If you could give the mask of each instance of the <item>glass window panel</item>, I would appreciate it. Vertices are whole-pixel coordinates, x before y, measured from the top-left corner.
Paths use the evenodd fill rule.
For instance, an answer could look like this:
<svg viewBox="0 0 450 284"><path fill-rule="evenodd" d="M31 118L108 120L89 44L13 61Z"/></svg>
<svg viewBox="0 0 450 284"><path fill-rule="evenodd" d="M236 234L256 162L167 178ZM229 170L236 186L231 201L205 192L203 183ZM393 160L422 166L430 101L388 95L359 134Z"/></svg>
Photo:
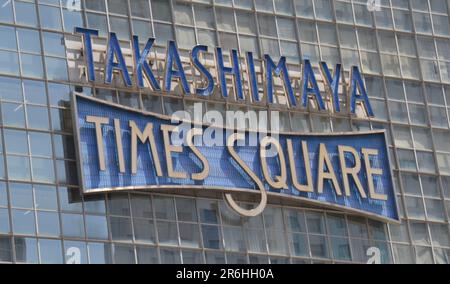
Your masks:
<svg viewBox="0 0 450 284"><path fill-rule="evenodd" d="M88 27L98 30L99 30L99 36L106 37L108 34L108 25L106 16L91 13L87 13L87 19Z"/></svg>
<svg viewBox="0 0 450 284"><path fill-rule="evenodd" d="M11 1L9 2L5 2L3 5L3 9L0 9L0 21L3 22L7 22L11 23L14 21L12 4L13 2Z"/></svg>
<svg viewBox="0 0 450 284"><path fill-rule="evenodd" d="M260 32L261 35L276 37L277 35L275 19L275 17L268 15L258 14L258 21Z"/></svg>
<svg viewBox="0 0 450 284"><path fill-rule="evenodd" d="M233 10L222 8L217 8L216 10L217 28L221 30L228 31L235 31L236 29L234 19L234 15Z"/></svg>
<svg viewBox="0 0 450 284"><path fill-rule="evenodd" d="M434 264L432 252L431 248L427 247L416 247L416 263L419 264Z"/></svg>
<svg viewBox="0 0 450 284"><path fill-rule="evenodd" d="M34 211L25 210L21 210L14 209L12 212L13 231L15 234L22 235L35 235L36 233L35 220Z"/></svg>
<svg viewBox="0 0 450 284"><path fill-rule="evenodd" d="M2 182L0 182L0 207L7 207L8 205L8 197L7 192L6 183Z"/></svg>
<svg viewBox="0 0 450 284"><path fill-rule="evenodd" d="M84 26L83 21L83 16L81 12L80 11L63 9L64 27L65 31L70 32L70 33L74 31L76 27Z"/></svg>
<svg viewBox="0 0 450 284"><path fill-rule="evenodd" d="M63 255L61 241L59 240L51 240L41 239L40 241L39 239L39 244L40 258L41 264L62 264L63 262Z"/></svg>
<svg viewBox="0 0 450 284"><path fill-rule="evenodd" d="M218 224L219 220L218 213L218 203L213 201L207 200L197 200L197 205L200 215L200 219L202 223L217 224Z"/></svg>
<svg viewBox="0 0 450 284"><path fill-rule="evenodd" d="M65 42L64 37L62 34L45 32L44 34L43 32L44 51L46 55L51 55L55 56L64 57L66 56L65 47Z"/></svg>
<svg viewBox="0 0 450 284"><path fill-rule="evenodd" d="M131 246L114 244L114 260L115 264L134 264L135 262L135 257L134 248Z"/></svg>
<svg viewBox="0 0 450 284"><path fill-rule="evenodd" d="M155 232L154 225L152 220L142 219L134 219L134 227L135 241L138 242L147 243L151 243L151 244L155 243Z"/></svg>
<svg viewBox="0 0 450 284"><path fill-rule="evenodd" d="M51 80L62 81L66 81L68 78L67 66L66 61L65 59L53 58L49 57L45 57L47 77L47 79Z"/></svg>
<svg viewBox="0 0 450 284"><path fill-rule="evenodd" d="M11 180L30 181L31 179L30 165L30 161L28 157L9 156L7 157L8 169L8 176Z"/></svg>
<svg viewBox="0 0 450 284"><path fill-rule="evenodd" d="M109 244L99 243L88 243L89 261L90 264L107 264L112 263L111 249Z"/></svg>
<svg viewBox="0 0 450 284"><path fill-rule="evenodd" d="M449 264L450 262L450 250L437 248L438 249L434 249L436 264Z"/></svg>
<svg viewBox="0 0 450 284"><path fill-rule="evenodd" d="M176 204L178 221L193 222L197 222L197 213L196 208L195 199L187 199L177 198L176 200Z"/></svg>
<svg viewBox="0 0 450 284"><path fill-rule="evenodd" d="M429 173L434 173L436 172L435 163L434 157L432 153L426 152L417 152L417 159L418 163L419 171Z"/></svg>
<svg viewBox="0 0 450 284"><path fill-rule="evenodd" d="M139 264L158 264L158 254L156 248L148 247L136 247L137 259Z"/></svg>
<svg viewBox="0 0 450 284"><path fill-rule="evenodd" d="M180 264L181 262L181 258L180 253L178 250L172 249L160 249L161 264Z"/></svg>
<svg viewBox="0 0 450 284"><path fill-rule="evenodd" d="M47 107L32 106L28 105L30 106L27 106L27 113L28 127L34 129L48 130L50 129L49 120L49 116Z"/></svg>
<svg viewBox="0 0 450 284"><path fill-rule="evenodd" d="M108 238L108 230L107 221L106 217L102 216L96 216L86 215L85 220L86 224L86 228L87 238L97 240L107 240Z"/></svg>
<svg viewBox="0 0 450 284"><path fill-rule="evenodd" d="M413 222L410 225L413 242L416 244L423 245L429 245L430 243L429 235L428 231L427 224L423 223Z"/></svg>
<svg viewBox="0 0 450 284"><path fill-rule="evenodd" d="M347 261L351 260L349 240L345 238L338 238L335 237L331 238L331 243L333 255L335 259Z"/></svg>
<svg viewBox="0 0 450 284"><path fill-rule="evenodd" d="M37 81L25 80L24 82L23 80L24 95L26 102L36 104L47 105L47 98L46 94L45 85L43 82Z"/></svg>
<svg viewBox="0 0 450 284"><path fill-rule="evenodd" d="M192 6L188 4L184 3L175 2L173 5L174 13L174 18L176 23L188 25L193 25L193 23Z"/></svg>
<svg viewBox="0 0 450 284"><path fill-rule="evenodd" d="M307 223L308 227L308 231L309 233L320 234L325 234L325 224L324 215L319 213L307 213L306 216Z"/></svg>
<svg viewBox="0 0 450 284"><path fill-rule="evenodd" d="M213 249L221 249L222 245L220 233L220 228L216 226L212 226L202 225L203 246L206 248Z"/></svg>
<svg viewBox="0 0 450 284"><path fill-rule="evenodd" d="M125 216L130 216L130 206L128 198L128 194L124 193L126 194L110 194L108 197L108 203L109 213L112 215Z"/></svg>
<svg viewBox="0 0 450 284"><path fill-rule="evenodd" d="M311 235L309 238L311 253L312 257L324 258L328 258L329 254L328 245L326 237L322 236Z"/></svg>
<svg viewBox="0 0 450 284"><path fill-rule="evenodd" d="M12 206L18 208L34 208L32 186L27 184L14 183L10 183L9 186L10 195L11 201Z"/></svg>
<svg viewBox="0 0 450 284"><path fill-rule="evenodd" d="M40 211L42 212L37 212L38 232L39 236L46 236L50 237L53 236L57 237L60 236L60 230L59 217L58 213L54 212L44 212Z"/></svg>
<svg viewBox="0 0 450 284"><path fill-rule="evenodd" d="M47 6L41 5L39 5L40 19L41 23L41 27L49 29L60 30L62 30L61 16L60 9L56 7Z"/></svg>
<svg viewBox="0 0 450 284"><path fill-rule="evenodd" d="M58 194L59 192L59 196L60 206L62 211L71 212L82 212L82 206L81 195L78 189L67 188L65 187L59 187Z"/></svg>
<svg viewBox="0 0 450 284"><path fill-rule="evenodd" d="M155 1L151 1L153 17L156 20L168 21L171 22L171 15L170 2L169 2L165 0L153 0Z"/></svg>
<svg viewBox="0 0 450 284"><path fill-rule="evenodd" d="M282 230L278 230L274 231L272 230L268 230L266 231L269 253L280 255L286 255L287 253L287 244L285 234L286 233Z"/></svg>
<svg viewBox="0 0 450 284"><path fill-rule="evenodd" d="M200 233L199 228L197 224L187 224L181 223L180 222L179 227L181 246L186 247L199 248L200 246Z"/></svg>
<svg viewBox="0 0 450 284"><path fill-rule="evenodd" d="M57 200L56 189L55 187L40 185L36 185L35 184L34 189L36 204L36 209L51 210L57 210Z"/></svg>
<svg viewBox="0 0 450 284"><path fill-rule="evenodd" d="M150 18L150 8L147 0L132 0L134 1L130 1L131 13L132 16L144 18Z"/></svg>
<svg viewBox="0 0 450 284"><path fill-rule="evenodd" d="M129 1L115 0L108 0L108 10L110 13L114 13L119 14L128 15L128 7L127 2ZM131 2L133 2L132 0Z"/></svg>
<svg viewBox="0 0 450 284"><path fill-rule="evenodd" d="M230 251L237 251L237 252L246 250L246 245L244 236L243 231L241 228L237 227L224 227L224 231L223 232L224 234L225 250Z"/></svg>
<svg viewBox="0 0 450 284"><path fill-rule="evenodd" d="M215 22L212 7L205 6L201 5L194 5L195 11L195 15L196 25L200 27L209 28L214 28L215 26Z"/></svg>
<svg viewBox="0 0 450 284"><path fill-rule="evenodd" d="M178 245L178 235L176 223L171 222L167 222L159 221L157 223L158 239L160 244L163 245L167 245L174 246Z"/></svg>
<svg viewBox="0 0 450 284"><path fill-rule="evenodd" d="M140 195L134 194L132 195L131 196L131 202L133 217L136 218L153 218L151 199L149 195Z"/></svg>
<svg viewBox="0 0 450 284"><path fill-rule="evenodd" d="M177 27L176 29L177 43L180 48L190 49L191 48L196 45L196 41L194 29L190 28L181 27Z"/></svg>
<svg viewBox="0 0 450 284"><path fill-rule="evenodd" d="M116 32L118 38L124 40L129 40L130 38L130 30L128 20L123 18L115 17L110 17L110 22L111 30L112 32Z"/></svg>
<svg viewBox="0 0 450 284"><path fill-rule="evenodd" d="M316 15L318 19L329 20L333 20L332 3L332 1L330 0L315 0L315 9Z"/></svg>
<svg viewBox="0 0 450 284"><path fill-rule="evenodd" d="M88 262L88 257L87 252L86 243L82 242L68 241L64 241L64 245L65 263L68 264L87 264Z"/></svg>
<svg viewBox="0 0 450 284"><path fill-rule="evenodd" d="M227 253L227 263L230 264L247 264L248 262L247 256L245 255L239 254L235 254Z"/></svg>
<svg viewBox="0 0 450 284"><path fill-rule="evenodd" d="M423 125L427 125L428 123L427 113L426 109L423 105L409 104L408 104L411 121L412 124Z"/></svg>
<svg viewBox="0 0 450 284"><path fill-rule="evenodd" d="M16 35L16 31L14 27L1 26L0 29L0 37L3 38L7 39L9 40L5 40L0 43L0 48L4 49L17 50Z"/></svg>
<svg viewBox="0 0 450 284"><path fill-rule="evenodd" d="M4 234L8 234L11 232L9 220L9 213L8 209L0 208L0 233Z"/></svg>
<svg viewBox="0 0 450 284"><path fill-rule="evenodd" d="M39 156L52 157L52 147L51 138L50 134L34 132L29 132L31 155L35 156Z"/></svg>
<svg viewBox="0 0 450 284"><path fill-rule="evenodd" d="M394 244L393 247L394 252L394 256L396 260L396 263L401 264L414 264L415 262L415 258L413 255L413 248L409 246L405 245L400 245Z"/></svg>
<svg viewBox="0 0 450 284"><path fill-rule="evenodd" d="M366 221L364 219L355 217L350 217L352 218L348 218L348 223L350 235L352 237L363 238L367 239L368 237L368 233Z"/></svg>
<svg viewBox="0 0 450 284"><path fill-rule="evenodd" d="M11 75L19 75L19 66L18 55L16 52L4 51L0 51L0 73Z"/></svg>
<svg viewBox="0 0 450 284"><path fill-rule="evenodd" d="M0 87L2 91L0 94L2 100L4 100L22 102L23 100L22 90L21 85L21 81L18 79L4 77L0 77Z"/></svg>
<svg viewBox="0 0 450 284"><path fill-rule="evenodd" d="M360 25L371 26L373 26L372 12L369 11L366 4L360 5L356 3L354 3L355 22Z"/></svg>
<svg viewBox="0 0 450 284"><path fill-rule="evenodd" d="M174 35L173 30L171 25L161 24L155 23L154 26L155 29L156 41L162 44L167 44L168 39L169 40L173 40L174 39Z"/></svg>
<svg viewBox="0 0 450 284"><path fill-rule="evenodd" d="M226 263L225 259L225 255L221 253L207 252L205 254L206 259L206 263L209 264L224 264Z"/></svg>
<svg viewBox="0 0 450 284"><path fill-rule="evenodd" d="M441 246L449 247L450 245L450 238L449 229L447 225L445 224L430 224L430 227L431 237L434 245Z"/></svg>
<svg viewBox="0 0 450 284"><path fill-rule="evenodd" d="M85 233L83 217L82 215L72 214L61 214L62 222L63 235L67 237L81 238L85 238Z"/></svg>
<svg viewBox="0 0 450 284"><path fill-rule="evenodd" d="M406 197L405 200L405 205L408 212L408 216L411 218L425 219L425 212L423 203L422 199L410 197Z"/></svg>
<svg viewBox="0 0 450 284"><path fill-rule="evenodd" d="M408 228L406 223L402 223L401 225L389 225L390 233L392 240L398 242L409 242L409 237Z"/></svg>
<svg viewBox="0 0 450 284"><path fill-rule="evenodd" d="M25 2L14 1L15 6L16 22L16 23L30 26L37 27L37 20L36 7L35 3L31 3ZM45 15L41 15L41 17L43 16Z"/></svg>
<svg viewBox="0 0 450 284"><path fill-rule="evenodd" d="M85 208L86 213L101 214L105 214L106 212L105 196L101 195L96 195L88 196L86 195L83 197Z"/></svg>
<svg viewBox="0 0 450 284"><path fill-rule="evenodd" d="M425 201L427 212L428 219L438 221L445 221L446 219L444 206L441 200L430 199L426 199Z"/></svg>
<svg viewBox="0 0 450 284"><path fill-rule="evenodd" d="M37 264L39 261L38 255L37 251L38 251L37 241L36 239L15 237L14 244L17 262L22 263L33 264Z"/></svg>
<svg viewBox="0 0 450 284"><path fill-rule="evenodd" d="M338 2L337 1L335 5L336 13L336 18L338 22L340 22L352 24L353 22L353 18L352 7L351 3Z"/></svg>
<svg viewBox="0 0 450 284"><path fill-rule="evenodd" d="M327 222L330 234L336 236L347 236L347 227L346 222L343 216L335 215L327 215Z"/></svg>
<svg viewBox="0 0 450 284"><path fill-rule="evenodd" d="M109 218L112 238L114 241L125 242L131 242L133 238L131 220L130 218L112 217Z"/></svg>
<svg viewBox="0 0 450 284"><path fill-rule="evenodd" d="M157 196L153 198L153 205L155 209L155 215L157 219L174 220L175 220L175 212L174 201L172 198Z"/></svg>
<svg viewBox="0 0 450 284"><path fill-rule="evenodd" d="M237 12L236 16L237 20L238 30L239 28L239 33L256 34L256 25L254 15L253 13L241 12Z"/></svg>

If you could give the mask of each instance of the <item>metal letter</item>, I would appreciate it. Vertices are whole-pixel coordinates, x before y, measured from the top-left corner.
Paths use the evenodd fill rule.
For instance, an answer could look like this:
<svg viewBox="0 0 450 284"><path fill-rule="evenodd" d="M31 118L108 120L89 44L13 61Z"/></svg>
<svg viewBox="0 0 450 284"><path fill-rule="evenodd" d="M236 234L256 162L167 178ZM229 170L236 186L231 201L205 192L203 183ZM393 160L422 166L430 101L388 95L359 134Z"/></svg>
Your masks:
<svg viewBox="0 0 450 284"><path fill-rule="evenodd" d="M203 134L203 130L198 128L194 128L190 130L189 130L187 134L186 140L188 146L191 150L201 162L203 165L203 169L201 173L192 174L192 179L200 181L204 180L208 177L210 170L209 162L206 158L198 149L194 144L193 140L194 136L199 136Z"/></svg>
<svg viewBox="0 0 450 284"><path fill-rule="evenodd" d="M294 187L301 192L314 192L313 185L313 180L310 161L307 143L306 141L302 141L303 160L307 179L307 184L303 185L298 182L298 178L296 170L295 160L293 148L292 141L291 139L287 139L287 148L290 165L291 173L292 178Z"/></svg>
<svg viewBox="0 0 450 284"><path fill-rule="evenodd" d="M342 66L341 64L337 64L334 71L334 75L333 77L331 73L326 62L320 62L320 69L325 82L327 83L326 88L329 93L331 93L331 98L333 99L334 109L335 107L335 112L339 112L341 111L339 98L339 86L342 70Z"/></svg>
<svg viewBox="0 0 450 284"><path fill-rule="evenodd" d="M297 104L296 98L294 94L286 64L286 57L282 56L277 66L269 55L265 55L266 69L267 98L269 103L272 104L274 103L273 92L274 94L273 79L273 72L277 76L283 75L283 77L285 92L287 92L290 104L290 106L295 107Z"/></svg>
<svg viewBox="0 0 450 284"><path fill-rule="evenodd" d="M323 193L323 187L324 179L331 180L332 182L337 195L342 197L342 192L339 185L334 169L332 164L327 150L325 144L321 143L320 146L319 156L318 171L318 193L321 194ZM325 172L324 168L325 164L328 172Z"/></svg>
<svg viewBox="0 0 450 284"><path fill-rule="evenodd" d="M116 143L117 151L119 166L120 173L126 173L125 164L123 149L122 136L121 131L120 120L118 119L114 119L115 133Z"/></svg>
<svg viewBox="0 0 450 284"><path fill-rule="evenodd" d="M79 33L82 34L82 38L84 45L84 53L86 60L87 69L88 81L93 82L95 81L95 72L93 56L92 40L91 36L98 36L99 34L98 30L87 29L87 28L76 27L75 29L75 33Z"/></svg>
<svg viewBox="0 0 450 284"><path fill-rule="evenodd" d="M388 199L387 195L381 194L376 193L376 189L375 191L373 176L376 175L383 175L383 170L381 169L373 169L370 160L370 156L378 156L379 152L375 149L368 149L362 148L362 152L364 156L366 172L367 177L367 181L369 189L370 197L373 199L384 201L387 201Z"/></svg>
<svg viewBox="0 0 450 284"><path fill-rule="evenodd" d="M231 50L232 67L225 67L224 62L222 48L218 47L217 46L216 51L217 72L218 72L222 95L224 98L228 98L228 92L226 78L226 74L233 75L234 79L235 92L238 100L245 100L243 93L242 79L240 71L239 59L237 50Z"/></svg>
<svg viewBox="0 0 450 284"><path fill-rule="evenodd" d="M173 168L172 153L182 153L183 151L183 147L174 145L171 142L170 136L170 132L177 132L177 126L169 125L161 125L161 129L163 132L164 143L165 151L166 163L167 167L168 175L170 178L181 179L187 179L187 174L183 172L176 172Z"/></svg>
<svg viewBox="0 0 450 284"><path fill-rule="evenodd" d="M313 69L310 60L306 59L304 60L303 73L303 88L302 99L303 107L307 107L309 99L309 94L313 94L316 101L320 110L326 110L325 105L323 101ZM310 86L310 82L312 86L311 88Z"/></svg>
<svg viewBox="0 0 450 284"><path fill-rule="evenodd" d="M287 174L285 157L281 146L279 142L275 138L266 136L260 143L260 155L262 168L264 176L268 184L272 187L276 189L288 189L287 182ZM275 180L271 177L268 169L267 160L267 145L274 145L278 154L280 166L280 176L276 176Z"/></svg>
<svg viewBox="0 0 450 284"><path fill-rule="evenodd" d="M130 121L129 124L131 128L131 138L132 140L131 145L131 162L132 174L137 174L137 141L138 137L142 144L150 141L150 146L154 164L156 170L157 176L162 177L163 175L161 167L155 140L153 130L153 123L148 123L145 128L144 132L141 132L138 127L134 121Z"/></svg>
<svg viewBox="0 0 450 284"><path fill-rule="evenodd" d="M351 70L350 77L350 110L352 114L356 113L356 101L362 101L366 114L370 117L374 117L374 113L363 81L358 66L353 66ZM360 94L358 96L358 89Z"/></svg>
<svg viewBox="0 0 450 284"><path fill-rule="evenodd" d="M133 36L133 45L136 77L137 83L138 88L144 88L144 79L143 72L145 73L150 84L155 91L160 91L161 88L153 73L151 68L148 63L147 58L154 43L155 39L153 38L148 39L147 43L142 52L140 54L139 41L138 36Z"/></svg>
<svg viewBox="0 0 450 284"><path fill-rule="evenodd" d="M203 45L199 45L195 47L194 47L191 53L191 61L194 66L202 75L206 77L206 81L208 82L206 88L197 88L196 90L196 94L202 96L206 96L204 97L210 96L213 94L215 85L214 84L214 80L211 74L208 70L200 61L198 57L199 57L200 52L206 52L208 51L208 47Z"/></svg>
<svg viewBox="0 0 450 284"><path fill-rule="evenodd" d="M341 167L342 175L346 196L351 196L349 181L348 175L351 175L362 198L367 198L366 194L359 178L358 175L361 169L361 162L360 157L358 153L354 148L347 146L338 146L340 162ZM348 167L345 158L345 153L349 153L353 155L356 164L352 168Z"/></svg>
<svg viewBox="0 0 450 284"><path fill-rule="evenodd" d="M110 32L109 43L106 62L105 75L105 84L112 84L113 71L116 70L122 71L121 72L124 82L126 86L131 87L132 83L126 64L125 60L122 53L116 33ZM114 62L116 57L118 63Z"/></svg>
<svg viewBox="0 0 450 284"><path fill-rule="evenodd" d="M241 215L245 217L254 217L260 215L264 210L267 204L267 193L264 186L262 182L258 177L245 163L239 156L235 150L234 145L236 141L245 139L245 135L242 133L234 133L228 137L227 142L227 148L230 154L233 158L250 178L255 182L260 192L261 196L261 200L259 204L256 208L250 210L244 209L237 204L234 200L231 194L225 194L225 197L229 206L234 210Z"/></svg>
<svg viewBox="0 0 450 284"><path fill-rule="evenodd" d="M184 94L190 94L190 88L182 64L176 44L174 41L168 41L167 49L166 54L166 60L164 82L164 87L165 91L169 92L171 91L172 79L174 76L180 80ZM176 65L176 70L172 69L174 64Z"/></svg>
<svg viewBox="0 0 450 284"><path fill-rule="evenodd" d="M260 102L259 91L258 85L256 72L255 69L254 57L252 52L247 52L246 54L246 58L249 78L253 101L256 102Z"/></svg>
<svg viewBox="0 0 450 284"><path fill-rule="evenodd" d="M104 152L103 137L102 129L102 125L109 124L109 118L103 117L87 116L86 118L86 122L95 124L96 137L98 154L99 166L101 171L105 171L106 169L106 165Z"/></svg>

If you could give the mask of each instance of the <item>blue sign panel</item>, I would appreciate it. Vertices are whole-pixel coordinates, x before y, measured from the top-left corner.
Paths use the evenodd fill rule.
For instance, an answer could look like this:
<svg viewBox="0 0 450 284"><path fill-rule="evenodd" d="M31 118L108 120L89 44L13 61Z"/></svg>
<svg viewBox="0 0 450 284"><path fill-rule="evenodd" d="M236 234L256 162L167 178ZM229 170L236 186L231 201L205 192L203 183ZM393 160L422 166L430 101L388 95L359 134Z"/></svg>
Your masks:
<svg viewBox="0 0 450 284"><path fill-rule="evenodd" d="M176 125L163 116L137 111L103 102L92 98L75 95L73 99L74 118L76 123L79 164L82 188L85 193L91 193L118 190L158 189L173 188L222 190L229 193L227 198L231 200L230 194L238 195L243 192L261 194L262 200L273 194L329 207L356 212L380 219L399 221L399 219L385 136L385 132L379 132L317 135L283 134L258 140L257 146L240 146L240 140L248 140L251 133L228 133L223 136L223 146L207 146L197 143L188 143L196 135L201 135L208 128L202 127L192 131L185 144L176 146L169 135ZM270 147L275 150L273 155L266 155Z"/></svg>

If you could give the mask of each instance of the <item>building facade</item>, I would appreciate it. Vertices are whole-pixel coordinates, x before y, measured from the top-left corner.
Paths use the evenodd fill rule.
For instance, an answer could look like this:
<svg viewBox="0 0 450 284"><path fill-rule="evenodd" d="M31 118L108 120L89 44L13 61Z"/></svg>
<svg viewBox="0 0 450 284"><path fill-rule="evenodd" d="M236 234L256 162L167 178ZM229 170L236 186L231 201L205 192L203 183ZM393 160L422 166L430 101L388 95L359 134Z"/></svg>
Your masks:
<svg viewBox="0 0 450 284"><path fill-rule="evenodd" d="M270 263L450 263L450 147L445 140L450 137L450 41L449 2L445 0L168 0L2 0L0 4L0 97L1 101L0 180L0 262L11 263ZM332 133L386 130L401 223L388 223L357 214L273 198L261 216L243 217L231 211L219 193L212 191L178 191L174 190L114 192L84 196L80 190L71 103L73 93L89 96L135 109L168 115L180 110L193 111L194 103L201 103L204 110L258 110L280 111L281 130L285 132L308 133ZM368 117L360 112L322 112L313 108L297 109L205 98L183 95L178 84L173 84L172 92L158 92L126 86L120 76L114 76L112 84L105 84L101 66L105 59L106 43L110 31L115 32L124 51L126 64L132 68L131 38L136 34L141 39L156 38L151 61L157 80L162 81L167 40L175 40L184 63L189 66L189 52L196 44L254 53L258 78L262 77L262 59L266 53L275 58L286 57L295 90L299 89L299 75L303 59L310 59L315 72L319 74L319 62L342 63L344 77L349 78L350 66L358 66L362 73L375 117ZM99 30L99 36L94 39L94 58L98 82L87 81L82 36L73 32L77 26ZM275 81L276 97L284 95L282 82ZM202 81L194 72L187 77L194 84ZM349 104L343 90L340 98L343 105ZM241 200L252 206L252 197ZM214 51L204 57L213 60ZM244 78L245 92L250 89Z"/></svg>

